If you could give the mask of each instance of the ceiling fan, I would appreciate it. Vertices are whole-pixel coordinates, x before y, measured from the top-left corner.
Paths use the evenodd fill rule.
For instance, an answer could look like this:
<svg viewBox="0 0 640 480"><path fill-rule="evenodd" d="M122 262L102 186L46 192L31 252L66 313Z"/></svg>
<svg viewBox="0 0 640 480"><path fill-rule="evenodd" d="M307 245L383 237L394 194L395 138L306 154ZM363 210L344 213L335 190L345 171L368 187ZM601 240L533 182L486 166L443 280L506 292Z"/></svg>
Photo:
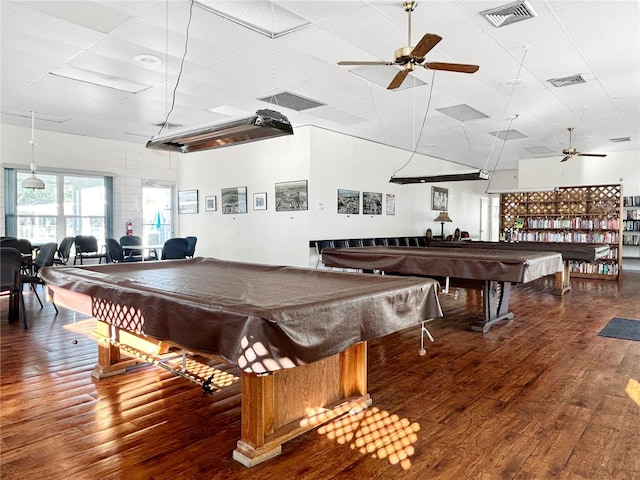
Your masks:
<svg viewBox="0 0 640 480"><path fill-rule="evenodd" d="M606 157L606 154L598 154L582 153L572 146L572 133L575 127L570 127L566 129L569 131L569 147L561 152L566 156L560 162L564 162L568 160L574 156L581 156L602 157Z"/></svg>
<svg viewBox="0 0 640 480"><path fill-rule="evenodd" d="M414 70L415 66L420 66L428 69L437 70L441 70L464 73L475 73L480 66L456 63L430 62L423 63L426 55L430 51L443 39L438 34L425 34L414 48L411 45L411 12L417 7L417 2L413 1L405 1L402 6L404 10L408 13L408 40L409 46L400 48L395 51L395 60L390 62L378 61L340 61L337 65L398 65L404 68L397 73L387 88L391 90L400 87L404 80L410 72Z"/></svg>

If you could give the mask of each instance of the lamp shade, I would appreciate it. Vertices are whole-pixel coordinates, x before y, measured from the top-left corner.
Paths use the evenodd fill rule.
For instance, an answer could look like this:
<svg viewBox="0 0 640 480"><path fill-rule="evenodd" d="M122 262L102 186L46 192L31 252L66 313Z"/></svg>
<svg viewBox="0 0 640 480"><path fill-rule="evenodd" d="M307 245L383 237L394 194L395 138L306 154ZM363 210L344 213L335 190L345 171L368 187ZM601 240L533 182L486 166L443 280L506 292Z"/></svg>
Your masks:
<svg viewBox="0 0 640 480"><path fill-rule="evenodd" d="M44 189L45 187L45 183L34 175L30 177L27 177L21 184L23 188L32 189Z"/></svg>
<svg viewBox="0 0 640 480"><path fill-rule="evenodd" d="M438 217L434 219L434 221L439 222L452 222L452 219L449 217L447 212L445 211L441 211L438 216Z"/></svg>

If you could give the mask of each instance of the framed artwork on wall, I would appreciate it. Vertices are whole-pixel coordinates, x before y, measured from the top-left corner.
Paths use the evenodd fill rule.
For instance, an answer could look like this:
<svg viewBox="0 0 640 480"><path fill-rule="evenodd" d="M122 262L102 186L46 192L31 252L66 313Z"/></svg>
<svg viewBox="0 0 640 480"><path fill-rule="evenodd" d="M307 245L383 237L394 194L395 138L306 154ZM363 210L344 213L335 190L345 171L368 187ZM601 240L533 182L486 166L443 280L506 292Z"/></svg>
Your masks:
<svg viewBox="0 0 640 480"><path fill-rule="evenodd" d="M395 215L395 195L393 194L386 194L386 214L389 215Z"/></svg>
<svg viewBox="0 0 640 480"><path fill-rule="evenodd" d="M342 189L338 189L337 200L337 213L342 214L359 214L360 200L360 192L351 190Z"/></svg>
<svg viewBox="0 0 640 480"><path fill-rule="evenodd" d="M267 210L267 194L266 192L263 192L259 193L254 193L253 196L253 209L256 210Z"/></svg>
<svg viewBox="0 0 640 480"><path fill-rule="evenodd" d="M195 190L186 190L178 192L178 214L194 214L198 213L198 190L194 189Z"/></svg>
<svg viewBox="0 0 640 480"><path fill-rule="evenodd" d="M221 214L240 214L247 213L247 187L236 187L232 188L226 188L221 190Z"/></svg>
<svg viewBox="0 0 640 480"><path fill-rule="evenodd" d="M213 196L206 196L205 199L205 211L210 212L216 211L217 209L217 198L214 194Z"/></svg>
<svg viewBox="0 0 640 480"><path fill-rule="evenodd" d="M301 180L299 181L294 181L275 183L275 199L276 211L297 211L308 210L308 189L307 180Z"/></svg>
<svg viewBox="0 0 640 480"><path fill-rule="evenodd" d="M368 192L363 192L363 214L376 215L382 215L382 193Z"/></svg>
<svg viewBox="0 0 640 480"><path fill-rule="evenodd" d="M439 187L432 187L432 197L431 201L432 205L431 209L441 211L448 211L448 189Z"/></svg>

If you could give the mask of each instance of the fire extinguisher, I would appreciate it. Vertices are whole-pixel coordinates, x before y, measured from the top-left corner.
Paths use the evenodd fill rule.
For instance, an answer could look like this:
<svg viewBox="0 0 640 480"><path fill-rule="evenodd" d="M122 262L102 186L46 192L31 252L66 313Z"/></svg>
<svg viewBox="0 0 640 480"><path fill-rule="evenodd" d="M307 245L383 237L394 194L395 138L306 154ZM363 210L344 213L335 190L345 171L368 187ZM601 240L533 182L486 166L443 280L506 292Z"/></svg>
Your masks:
<svg viewBox="0 0 640 480"><path fill-rule="evenodd" d="M126 224L126 234L129 236L133 235L133 223L130 221L129 220Z"/></svg>

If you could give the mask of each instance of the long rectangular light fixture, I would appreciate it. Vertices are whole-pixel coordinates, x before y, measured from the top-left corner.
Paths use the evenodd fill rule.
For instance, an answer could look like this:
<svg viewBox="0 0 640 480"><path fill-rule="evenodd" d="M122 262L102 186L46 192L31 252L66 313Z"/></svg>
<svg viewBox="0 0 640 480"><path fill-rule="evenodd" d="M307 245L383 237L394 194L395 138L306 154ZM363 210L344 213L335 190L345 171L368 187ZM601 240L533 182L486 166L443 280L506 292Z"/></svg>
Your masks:
<svg viewBox="0 0 640 480"><path fill-rule="evenodd" d="M293 134L293 129L287 118L278 112L266 109L258 110L254 116L224 123L203 126L171 133L163 137L153 138L147 142L146 148L187 153L252 142L259 140Z"/></svg>
<svg viewBox="0 0 640 480"><path fill-rule="evenodd" d="M441 174L433 175L406 177L396 177L394 176L390 178L390 183L403 184L429 183L459 181L482 180L487 180L489 176L487 171L478 169L479 170L467 171L455 171Z"/></svg>

